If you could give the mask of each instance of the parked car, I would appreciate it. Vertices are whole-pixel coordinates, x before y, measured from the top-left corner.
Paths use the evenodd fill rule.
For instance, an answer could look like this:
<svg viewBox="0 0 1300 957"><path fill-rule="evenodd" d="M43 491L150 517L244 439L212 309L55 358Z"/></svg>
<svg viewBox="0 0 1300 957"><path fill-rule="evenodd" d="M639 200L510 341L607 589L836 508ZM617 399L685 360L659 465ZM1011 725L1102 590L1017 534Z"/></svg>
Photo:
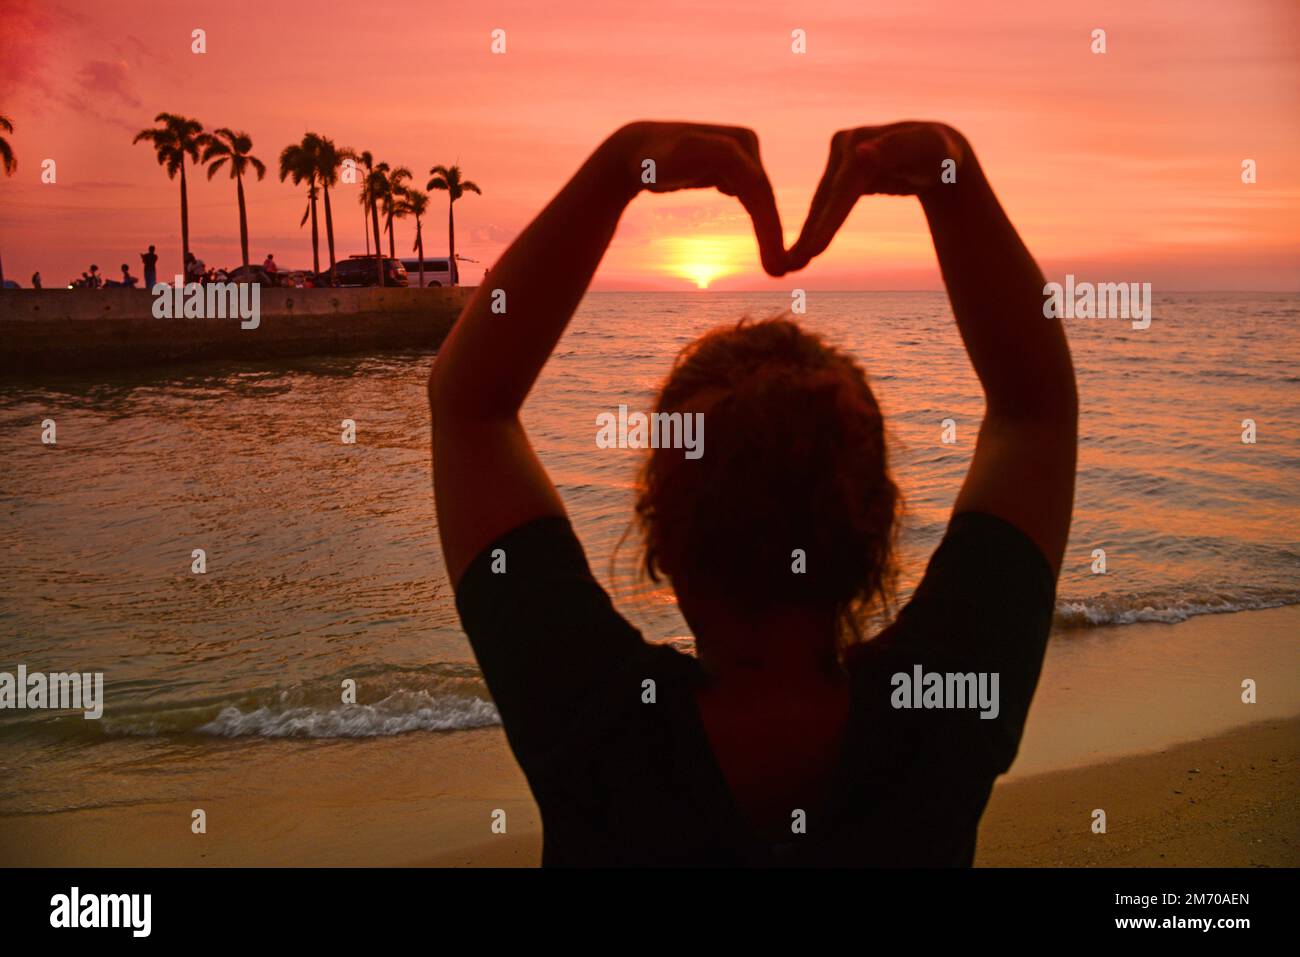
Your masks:
<svg viewBox="0 0 1300 957"><path fill-rule="evenodd" d="M424 287L445 287L453 285L451 274L450 259L446 257L424 258ZM403 258L402 263L406 270L408 277L409 285L419 286L419 258Z"/></svg>
<svg viewBox="0 0 1300 957"><path fill-rule="evenodd" d="M280 286L296 288L309 288L317 285L317 274L310 270L282 270L277 274ZM328 269L324 274L328 277Z"/></svg>
<svg viewBox="0 0 1300 957"><path fill-rule="evenodd" d="M266 287L273 287L279 285L279 274L269 274L259 265L254 264L246 267L241 265L229 271L227 275L227 282L242 284L243 283L254 283Z"/></svg>
<svg viewBox="0 0 1300 957"><path fill-rule="evenodd" d="M334 285L341 287L362 287L378 285L378 280L375 256L355 255L336 263L336 281ZM383 256L382 261L385 272L385 286L404 287L408 285L408 275L401 261ZM327 268L317 275L315 285L320 286L331 286L330 272Z"/></svg>

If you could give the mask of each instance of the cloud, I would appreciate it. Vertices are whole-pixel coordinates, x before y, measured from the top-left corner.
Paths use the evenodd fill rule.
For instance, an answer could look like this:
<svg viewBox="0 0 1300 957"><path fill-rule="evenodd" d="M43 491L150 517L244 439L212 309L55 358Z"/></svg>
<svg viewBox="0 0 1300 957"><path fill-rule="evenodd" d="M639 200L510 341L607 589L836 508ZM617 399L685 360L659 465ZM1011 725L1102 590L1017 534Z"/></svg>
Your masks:
<svg viewBox="0 0 1300 957"><path fill-rule="evenodd" d="M75 22L65 10L36 0L0 0L0 19L5 24L0 33L0 62L5 66L0 72L0 95L9 104L25 91L32 90L48 95L52 92L47 66L58 40Z"/></svg>
<svg viewBox="0 0 1300 957"><path fill-rule="evenodd" d="M96 191L108 189L134 189L139 185L133 182L105 180L87 180L70 183L61 184L60 189L64 191L72 191L87 190Z"/></svg>
<svg viewBox="0 0 1300 957"><path fill-rule="evenodd" d="M127 34L121 43L115 44L114 51L118 56L129 58L137 67L150 62L156 62L160 59L156 51L152 50L146 43L134 35Z"/></svg>
<svg viewBox="0 0 1300 957"><path fill-rule="evenodd" d="M494 224L476 224L467 228L463 227L457 232L463 232L471 241L483 243L499 243L503 244L512 241L519 231Z"/></svg>
<svg viewBox="0 0 1300 957"><path fill-rule="evenodd" d="M93 60L84 65L77 76L77 81L83 93L89 97L105 96L114 97L122 101L125 105L138 108L142 102L135 92L129 68L124 60L109 61Z"/></svg>
<svg viewBox="0 0 1300 957"><path fill-rule="evenodd" d="M138 70L159 59L139 37L129 34L105 46L94 23L87 20L84 12L72 12L65 6L43 0L0 0L0 64L0 99L9 114L39 112L57 104L84 119L103 122L126 129L135 128L124 114L139 110L142 102L135 85ZM97 47L109 54L106 58L82 61L81 53Z"/></svg>

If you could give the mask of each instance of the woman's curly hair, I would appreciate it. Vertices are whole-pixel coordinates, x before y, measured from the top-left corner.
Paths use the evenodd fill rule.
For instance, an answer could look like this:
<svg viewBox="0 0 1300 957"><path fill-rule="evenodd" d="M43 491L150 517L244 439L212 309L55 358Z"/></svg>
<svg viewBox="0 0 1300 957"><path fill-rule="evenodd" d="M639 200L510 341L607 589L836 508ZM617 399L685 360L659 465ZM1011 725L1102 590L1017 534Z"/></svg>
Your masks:
<svg viewBox="0 0 1300 957"><path fill-rule="evenodd" d="M892 608L895 573L895 534L900 495L889 474L883 417L862 368L851 358L784 317L716 328L688 345L678 357L655 403L658 413L703 413L703 456L689 460L680 449L654 448L639 476L636 514L645 544L644 567L653 581L667 575L678 586L731 603L739 614L756 616L779 606L836 607L844 644L862 639L860 624L868 612Z"/></svg>

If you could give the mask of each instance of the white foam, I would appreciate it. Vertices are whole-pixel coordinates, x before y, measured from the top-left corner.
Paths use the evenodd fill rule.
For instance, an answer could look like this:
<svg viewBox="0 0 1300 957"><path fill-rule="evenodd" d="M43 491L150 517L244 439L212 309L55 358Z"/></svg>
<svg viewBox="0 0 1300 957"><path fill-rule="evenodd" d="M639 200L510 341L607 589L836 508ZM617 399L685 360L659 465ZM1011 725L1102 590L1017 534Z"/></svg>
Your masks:
<svg viewBox="0 0 1300 957"><path fill-rule="evenodd" d="M389 736L414 731L442 731L470 729L500 724L499 714L493 702L471 697L434 696L424 692L403 692L393 693L376 704L339 705L328 708L301 706L282 709L263 707L245 712L234 706L223 708L216 718L196 729L199 733L227 737L253 736L266 737L344 738Z"/></svg>
<svg viewBox="0 0 1300 957"><path fill-rule="evenodd" d="M1206 602L1174 601L1166 605L1133 605L1116 607L1114 603L1092 604L1086 601L1063 601L1058 603L1056 610L1056 623L1063 627L1101 627L1148 622L1161 623L1177 623L1199 615L1218 614L1278 607L1294 603L1294 599L1262 598L1236 601L1226 600Z"/></svg>

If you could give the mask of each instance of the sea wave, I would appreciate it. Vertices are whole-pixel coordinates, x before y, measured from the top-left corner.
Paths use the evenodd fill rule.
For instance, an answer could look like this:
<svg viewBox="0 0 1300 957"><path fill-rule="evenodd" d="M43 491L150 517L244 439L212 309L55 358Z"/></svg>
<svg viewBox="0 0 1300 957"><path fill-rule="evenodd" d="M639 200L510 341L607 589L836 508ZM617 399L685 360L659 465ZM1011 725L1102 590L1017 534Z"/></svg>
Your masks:
<svg viewBox="0 0 1300 957"><path fill-rule="evenodd" d="M104 714L100 720L86 721L79 712L15 711L4 714L0 729L5 736L27 736L87 742L119 738L248 737L271 738L366 738L398 735L410 732L467 730L500 724L500 717L478 670L471 665L457 664L409 668L382 667L334 674L289 685L243 690L202 698L152 700L124 699L107 688Z"/></svg>
<svg viewBox="0 0 1300 957"><path fill-rule="evenodd" d="M254 736L272 738L294 737L315 738L359 738L396 735L414 731L447 731L471 729L500 724L497 708L488 700L432 695L423 691L410 692L400 691L372 705L339 705L324 709L306 706L283 709L263 707L246 712L235 706L223 708L216 718L198 728L198 733L226 737Z"/></svg>
<svg viewBox="0 0 1300 957"><path fill-rule="evenodd" d="M1080 629L1142 623L1176 623L1198 616L1272 608L1300 603L1300 593L1292 591L1263 591L1256 593L1225 592L1221 593L1203 592L1192 594L1175 591L1160 591L1132 594L1103 594L1085 599L1058 598L1054 622L1060 629Z"/></svg>
<svg viewBox="0 0 1300 957"><path fill-rule="evenodd" d="M77 711L7 711L0 714L0 741L28 738L76 745L131 738L177 741L187 739L368 739L423 732L454 732L500 725L500 716L479 670L469 663L427 665L422 668L381 667L337 673L284 685L214 694L207 697L154 697L161 689L153 687L141 697L121 696L108 687L103 718L89 722ZM1277 585L1211 589L1200 585L1132 593L1104 593L1087 597L1058 596L1054 625L1065 632L1142 623L1177 623L1201 615L1222 614L1300 604L1300 590ZM694 653L694 639L679 633L665 641L686 654ZM355 681L355 703L350 695L348 681Z"/></svg>

